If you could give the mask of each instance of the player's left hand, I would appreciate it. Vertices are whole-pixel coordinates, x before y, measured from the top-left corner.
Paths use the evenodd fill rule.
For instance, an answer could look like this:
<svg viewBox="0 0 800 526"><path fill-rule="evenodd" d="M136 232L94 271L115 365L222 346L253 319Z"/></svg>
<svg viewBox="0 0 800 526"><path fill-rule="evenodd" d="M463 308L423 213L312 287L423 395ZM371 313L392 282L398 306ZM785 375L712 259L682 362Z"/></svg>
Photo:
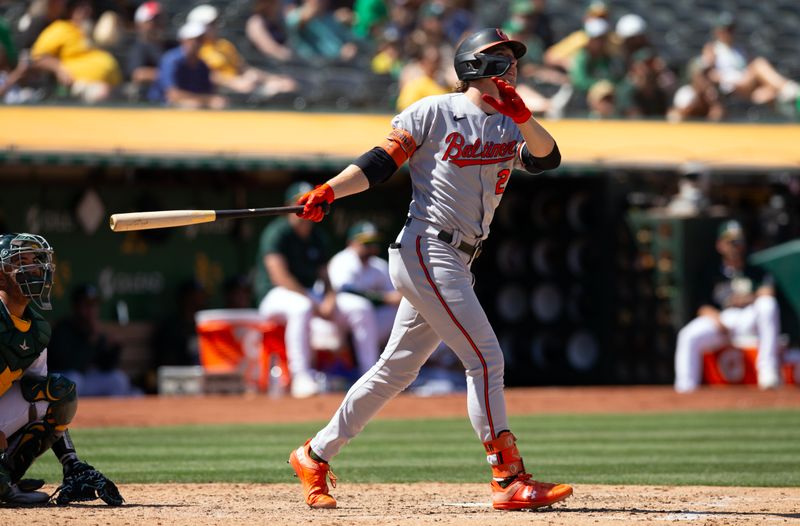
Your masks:
<svg viewBox="0 0 800 526"><path fill-rule="evenodd" d="M486 94L482 94L483 101L490 105L499 112L512 118L516 123L520 124L528 121L531 117L531 111L527 108L522 99L513 86L504 80L498 77L492 77L491 80L496 84L500 99L496 99L490 95Z"/></svg>
<svg viewBox="0 0 800 526"><path fill-rule="evenodd" d="M326 183L306 193L299 198L297 204L304 206L304 210L297 214L299 217L316 222L321 222L329 208L329 204L334 201L334 193L331 187Z"/></svg>
<svg viewBox="0 0 800 526"><path fill-rule="evenodd" d="M85 462L79 462L66 473L62 483L56 491L55 496L55 504L64 505L74 502L89 501L99 498L109 505L114 506L119 506L123 504L124 500L120 494L114 482Z"/></svg>

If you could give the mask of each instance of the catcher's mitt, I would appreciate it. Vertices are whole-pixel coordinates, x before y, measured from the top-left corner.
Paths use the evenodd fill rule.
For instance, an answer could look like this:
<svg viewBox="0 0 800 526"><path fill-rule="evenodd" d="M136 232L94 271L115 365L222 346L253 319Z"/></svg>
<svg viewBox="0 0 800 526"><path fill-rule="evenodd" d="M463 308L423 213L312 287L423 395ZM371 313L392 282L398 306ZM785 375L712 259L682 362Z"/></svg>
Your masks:
<svg viewBox="0 0 800 526"><path fill-rule="evenodd" d="M99 498L109 505L114 506L119 506L123 504L124 500L121 496L116 485L101 473L85 462L79 462L65 474L63 481L54 494L54 502L59 505L65 505L72 502L89 501Z"/></svg>

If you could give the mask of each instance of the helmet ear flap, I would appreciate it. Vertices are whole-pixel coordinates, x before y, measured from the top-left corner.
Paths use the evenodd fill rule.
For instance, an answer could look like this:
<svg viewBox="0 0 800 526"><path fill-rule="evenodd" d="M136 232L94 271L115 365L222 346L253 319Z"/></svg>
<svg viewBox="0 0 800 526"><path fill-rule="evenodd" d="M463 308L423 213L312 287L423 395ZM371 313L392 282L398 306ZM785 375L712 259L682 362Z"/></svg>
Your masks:
<svg viewBox="0 0 800 526"><path fill-rule="evenodd" d="M477 78L481 67L481 61L476 58L469 61L464 62L465 68L466 69L465 74L469 79Z"/></svg>

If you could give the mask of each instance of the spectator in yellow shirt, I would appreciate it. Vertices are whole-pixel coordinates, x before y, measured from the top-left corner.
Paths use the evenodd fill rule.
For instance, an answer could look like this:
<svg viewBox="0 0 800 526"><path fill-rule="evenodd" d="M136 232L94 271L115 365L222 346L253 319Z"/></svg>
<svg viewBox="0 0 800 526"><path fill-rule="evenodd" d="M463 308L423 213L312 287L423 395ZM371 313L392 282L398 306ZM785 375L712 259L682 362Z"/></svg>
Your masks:
<svg viewBox="0 0 800 526"><path fill-rule="evenodd" d="M54 73L59 84L69 87L71 95L89 103L99 102L108 99L123 79L117 61L111 54L96 47L82 29L92 17L92 6L90 0L71 0L67 2L66 19L54 21L42 32L34 43L30 54L36 66Z"/></svg>
<svg viewBox="0 0 800 526"><path fill-rule="evenodd" d="M187 23L200 23L206 26L206 32L203 38L203 44L200 50L200 57L208 66L212 73L212 82L219 87L235 93L246 94L254 94L265 98L269 98L277 94L297 91L297 82L288 76L269 73L265 71L249 66L242 58L233 43L226 39L219 38L216 25L219 14L217 9L210 5L205 4L196 7L187 15Z"/></svg>
<svg viewBox="0 0 800 526"><path fill-rule="evenodd" d="M448 89L441 85L437 78L441 76L440 68L441 62L441 53L437 47L424 47L421 51L416 67L419 68L420 74L410 79L401 86L396 105L398 111L402 111L413 103L425 97L433 95L440 95L448 93ZM414 68L413 63L406 66Z"/></svg>

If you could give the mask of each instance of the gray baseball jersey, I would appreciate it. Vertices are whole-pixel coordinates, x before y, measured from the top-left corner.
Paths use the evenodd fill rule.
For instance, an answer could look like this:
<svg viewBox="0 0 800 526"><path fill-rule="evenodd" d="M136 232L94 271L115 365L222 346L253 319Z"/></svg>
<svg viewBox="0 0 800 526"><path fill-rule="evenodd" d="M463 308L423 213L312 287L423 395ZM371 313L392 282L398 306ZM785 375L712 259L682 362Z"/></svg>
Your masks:
<svg viewBox="0 0 800 526"><path fill-rule="evenodd" d="M483 442L495 439L501 431L509 429L503 393L504 359L498 340L472 287L474 280L470 267L475 256L473 246L489 234L489 226L523 146L521 133L513 120L499 113L488 115L461 93L424 98L393 118L392 131L384 148L395 160L398 166L408 158L413 189L408 221L389 251L389 269L394 286L403 296L389 341L379 361L353 385L331 421L311 440L311 447L321 457L330 460L351 439L356 436L385 403L410 384L442 340L454 351L465 366L467 379L468 414L476 433Z"/></svg>
<svg viewBox="0 0 800 526"><path fill-rule="evenodd" d="M523 142L519 129L509 117L499 113L488 115L459 92L444 95L428 97L417 102L393 119L392 127L410 133L416 148L409 162L413 191L409 212L411 216L461 233L468 239L485 239L496 208L499 204L513 169Z"/></svg>

